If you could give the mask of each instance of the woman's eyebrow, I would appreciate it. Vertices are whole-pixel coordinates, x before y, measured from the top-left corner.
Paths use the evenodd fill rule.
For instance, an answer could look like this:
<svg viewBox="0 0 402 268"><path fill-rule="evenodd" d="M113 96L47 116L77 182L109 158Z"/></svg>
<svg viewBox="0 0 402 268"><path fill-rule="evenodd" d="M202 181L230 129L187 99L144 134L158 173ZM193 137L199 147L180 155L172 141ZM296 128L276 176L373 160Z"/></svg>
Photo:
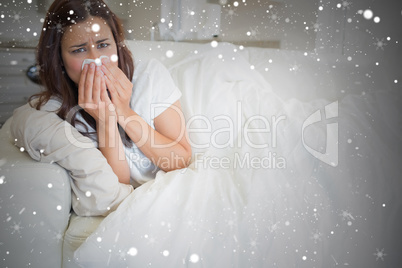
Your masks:
<svg viewBox="0 0 402 268"><path fill-rule="evenodd" d="M95 42L98 44L101 43L105 41L109 40L109 38L104 38L106 39L102 39Z"/></svg>
<svg viewBox="0 0 402 268"><path fill-rule="evenodd" d="M85 46L88 44L86 43L88 42L76 45L71 46L70 48L73 48ZM96 41L96 44L102 43L103 42L109 40L109 38L104 38L106 39L103 39Z"/></svg>
<svg viewBox="0 0 402 268"><path fill-rule="evenodd" d="M70 46L70 48L81 47L86 45L88 43L82 43L82 44Z"/></svg>

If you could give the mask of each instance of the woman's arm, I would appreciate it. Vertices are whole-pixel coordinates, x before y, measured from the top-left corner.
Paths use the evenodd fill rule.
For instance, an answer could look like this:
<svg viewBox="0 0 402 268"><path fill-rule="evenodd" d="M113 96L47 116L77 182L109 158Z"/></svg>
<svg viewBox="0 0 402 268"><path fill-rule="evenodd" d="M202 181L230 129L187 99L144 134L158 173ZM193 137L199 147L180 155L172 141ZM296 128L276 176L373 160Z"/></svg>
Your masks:
<svg viewBox="0 0 402 268"><path fill-rule="evenodd" d="M125 156L124 147L119 132L117 124L117 120L115 116L112 116L104 122L97 122L97 130L99 149L102 153L118 178L120 183L130 184L130 173L128 164Z"/></svg>
<svg viewBox="0 0 402 268"><path fill-rule="evenodd" d="M119 123L137 146L155 165L165 171L169 171L182 168L187 167L191 159L191 147L188 141L187 132L185 128L185 121L181 109L180 102L178 100L161 114L154 119L155 129L146 123L140 116L130 109L125 110L119 117Z"/></svg>
<svg viewBox="0 0 402 268"><path fill-rule="evenodd" d="M119 68L111 64L108 59L104 59L101 69L105 75L105 79L107 87L111 95L111 100L115 107L118 117L118 122L136 145L154 164L163 170L166 171L187 167L191 159L191 147L188 141L184 117L181 110L180 102L177 101L154 119L155 130L142 118L131 109L129 105L132 92L133 85Z"/></svg>

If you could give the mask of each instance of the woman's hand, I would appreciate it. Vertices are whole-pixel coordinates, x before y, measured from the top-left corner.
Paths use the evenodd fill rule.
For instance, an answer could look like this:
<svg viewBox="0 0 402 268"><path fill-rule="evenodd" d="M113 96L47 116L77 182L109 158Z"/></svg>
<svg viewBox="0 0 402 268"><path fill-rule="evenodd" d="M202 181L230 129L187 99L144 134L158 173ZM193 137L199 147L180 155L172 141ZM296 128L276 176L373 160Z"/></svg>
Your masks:
<svg viewBox="0 0 402 268"><path fill-rule="evenodd" d="M80 79L78 87L79 94L78 99L78 104L95 119L98 124L106 123L111 117L115 117L116 115L115 109L107 93L106 84L105 78L100 69L101 68L92 63L84 66Z"/></svg>
<svg viewBox="0 0 402 268"><path fill-rule="evenodd" d="M113 104L108 96L105 78L100 68L91 63L90 66L85 65L80 77L79 86L79 105L86 111L96 120L96 124L98 139L98 143L99 149L107 160L114 172L118 177L120 182L129 184L130 180L130 173L128 164L126 160L123 144L117 126L117 115Z"/></svg>
<svg viewBox="0 0 402 268"><path fill-rule="evenodd" d="M109 59L106 58L102 60L103 64L101 67L101 69L105 75L105 79L106 85L110 93L111 97L111 101L115 107L118 117L119 115L118 122L122 121L125 117L131 110L129 105L131 98L133 85L121 69L117 66L111 63Z"/></svg>

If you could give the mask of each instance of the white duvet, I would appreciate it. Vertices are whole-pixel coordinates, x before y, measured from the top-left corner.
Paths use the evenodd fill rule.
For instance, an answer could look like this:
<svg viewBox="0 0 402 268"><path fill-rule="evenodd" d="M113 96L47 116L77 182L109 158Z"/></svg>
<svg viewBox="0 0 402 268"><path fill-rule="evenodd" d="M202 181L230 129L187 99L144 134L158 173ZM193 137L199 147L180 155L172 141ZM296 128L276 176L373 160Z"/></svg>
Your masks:
<svg viewBox="0 0 402 268"><path fill-rule="evenodd" d="M116 210L109 215L75 253L76 261L84 267L326 267L349 265L353 267L394 267L402 261L400 255L402 233L401 228L401 167L400 163L401 141L400 134L394 126L399 114L394 97L386 92L361 96L349 95L337 102L322 100L304 103L296 99L282 101L266 82L231 45L221 45L217 48L198 51L170 68L171 74L183 94L181 101L187 120L194 158L191 165L186 169L165 173L160 171L154 180L143 184L127 197ZM327 117L328 121L307 126L305 122L314 113ZM325 140L331 136L339 141L327 145ZM331 147L331 155L325 158L325 149ZM337 128L327 128L327 123L331 123ZM267 144L267 148L255 148Z"/></svg>

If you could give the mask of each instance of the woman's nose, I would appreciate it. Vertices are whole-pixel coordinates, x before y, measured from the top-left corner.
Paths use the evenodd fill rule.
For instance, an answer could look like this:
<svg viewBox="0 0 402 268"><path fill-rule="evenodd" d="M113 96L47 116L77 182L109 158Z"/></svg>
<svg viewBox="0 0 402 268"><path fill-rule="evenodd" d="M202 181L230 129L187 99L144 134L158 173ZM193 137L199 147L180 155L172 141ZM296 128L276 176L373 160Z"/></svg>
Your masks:
<svg viewBox="0 0 402 268"><path fill-rule="evenodd" d="M100 57L101 56L100 54L95 47L91 47L91 48L88 55L90 59L96 59Z"/></svg>

